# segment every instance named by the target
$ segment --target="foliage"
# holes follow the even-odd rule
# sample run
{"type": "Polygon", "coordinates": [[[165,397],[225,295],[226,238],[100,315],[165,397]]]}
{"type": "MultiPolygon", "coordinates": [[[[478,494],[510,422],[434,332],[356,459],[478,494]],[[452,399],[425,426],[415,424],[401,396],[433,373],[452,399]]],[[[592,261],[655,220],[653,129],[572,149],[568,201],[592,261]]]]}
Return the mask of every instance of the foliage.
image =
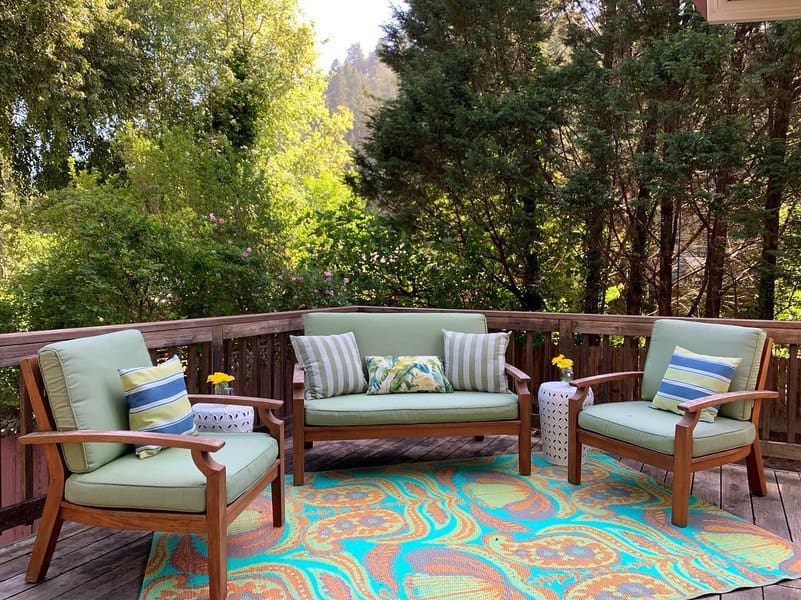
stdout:
{"type": "Polygon", "coordinates": [[[688,3],[672,0],[626,3],[615,0],[463,0],[412,0],[398,8],[377,54],[364,55],[357,45],[327,78],[315,67],[312,28],[298,20],[296,0],[119,0],[33,0],[0,8],[0,326],[1,331],[206,316],[360,303],[383,305],[797,318],[801,283],[799,249],[801,24],[797,22],[709,26],[688,3]]]}
{"type": "MultiPolygon", "coordinates": [[[[514,297],[519,308],[534,310],[545,308],[541,249],[548,206],[554,200],[555,130],[561,120],[560,91],[540,49],[547,31],[540,17],[543,6],[538,2],[519,3],[511,0],[469,1],[456,4],[442,0],[412,0],[407,11],[397,11],[379,55],[399,76],[399,96],[375,113],[372,133],[357,160],[357,189],[383,211],[389,227],[409,237],[413,246],[422,245],[437,262],[455,256],[458,275],[448,283],[470,280],[471,288],[497,287],[514,297]]],[[[483,290],[478,293],[485,298],[493,293],[483,290]]],[[[426,291],[414,294],[422,301],[426,291]]],[[[444,303],[454,305],[455,297],[444,303]]]]}
{"type": "Polygon", "coordinates": [[[394,99],[397,94],[397,85],[395,73],[379,59],[375,52],[371,52],[365,57],[359,43],[349,48],[344,62],[335,61],[332,66],[326,93],[326,103],[330,110],[334,111],[343,106],[350,110],[354,119],[353,127],[346,134],[345,139],[352,148],[359,149],[370,133],[369,118],[378,106],[384,101],[394,99]]]}
{"type": "MultiPolygon", "coordinates": [[[[97,105],[69,116],[54,111],[63,100],[58,87],[30,87],[38,96],[6,96],[6,114],[18,113],[13,125],[33,131],[19,147],[36,150],[30,141],[44,123],[65,140],[25,162],[14,160],[9,178],[3,177],[7,221],[13,227],[4,241],[3,259],[7,262],[0,301],[14,313],[5,318],[18,328],[46,328],[231,314],[284,308],[275,289],[279,274],[286,268],[297,268],[315,254],[307,235],[316,231],[315,245],[331,245],[317,217],[354,202],[341,177],[349,158],[343,135],[351,123],[347,111],[329,112],[324,103],[325,78],[315,69],[311,29],[297,21],[295,0],[177,0],[154,5],[130,1],[112,5],[101,2],[76,2],[53,6],[37,1],[30,13],[3,13],[9,28],[27,19],[37,24],[57,14],[68,17],[61,30],[29,29],[33,47],[50,46],[74,59],[78,67],[64,58],[60,69],[79,69],[101,60],[88,40],[94,33],[114,27],[119,38],[113,52],[131,51],[123,60],[140,60],[137,73],[148,82],[148,94],[132,91],[135,78],[97,96],[97,105]],[[52,167],[60,178],[43,180],[38,174],[52,167]],[[33,185],[27,194],[15,181],[16,174],[33,185]],[[89,140],[84,130],[95,130],[99,139],[89,140]],[[131,48],[147,47],[145,58],[131,48]],[[116,102],[114,94],[124,95],[126,102],[116,102]],[[102,151],[110,160],[95,159],[102,151]],[[72,55],[88,52],[87,60],[72,55]]],[[[80,95],[87,90],[73,78],[71,92],[80,95]]],[[[20,80],[11,91],[27,95],[26,83],[20,80]]],[[[331,298],[305,298],[308,305],[331,298]]],[[[6,152],[16,157],[13,143],[6,152]]],[[[9,73],[14,65],[0,64],[9,73]]]]}

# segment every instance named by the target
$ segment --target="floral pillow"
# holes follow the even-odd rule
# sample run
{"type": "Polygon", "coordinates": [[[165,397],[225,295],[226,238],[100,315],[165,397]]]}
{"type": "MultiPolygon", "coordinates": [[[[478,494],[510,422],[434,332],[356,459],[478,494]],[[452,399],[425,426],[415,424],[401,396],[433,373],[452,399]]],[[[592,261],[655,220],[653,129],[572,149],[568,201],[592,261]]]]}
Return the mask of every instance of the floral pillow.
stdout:
{"type": "Polygon", "coordinates": [[[451,393],[453,388],[445,375],[441,360],[436,356],[365,356],[368,373],[368,382],[367,395],[373,395],[397,393],[420,392],[451,393]]]}

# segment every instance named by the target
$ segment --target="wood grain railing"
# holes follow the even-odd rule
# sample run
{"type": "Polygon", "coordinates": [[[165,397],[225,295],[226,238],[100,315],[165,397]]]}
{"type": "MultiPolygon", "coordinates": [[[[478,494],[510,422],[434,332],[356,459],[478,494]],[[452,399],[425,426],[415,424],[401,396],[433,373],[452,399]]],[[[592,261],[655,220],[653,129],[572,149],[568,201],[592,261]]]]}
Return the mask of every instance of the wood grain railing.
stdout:
{"type": "MultiPolygon", "coordinates": [[[[291,397],[291,375],[294,358],[288,335],[302,331],[304,310],[289,312],[8,334],[0,335],[0,367],[15,367],[19,360],[51,342],[99,334],[132,327],[140,329],[155,360],[178,353],[187,366],[187,385],[191,392],[210,392],[205,380],[209,373],[220,370],[234,374],[236,393],[287,400],[291,397]]],[[[597,373],[642,368],[654,317],[487,311],[480,311],[486,315],[491,330],[508,330],[514,333],[508,352],[508,361],[529,373],[535,389],[539,382],[557,378],[558,370],[551,365],[552,358],[561,353],[574,359],[576,377],[597,373]]],[[[763,413],[761,432],[766,455],[801,460],[799,399],[799,345],[801,341],[801,323],[792,322],[703,319],[705,321],[761,327],[776,341],[769,377],[769,388],[779,390],[779,402],[768,404],[763,413]]],[[[1,483],[0,490],[0,532],[16,526],[14,537],[26,532],[41,510],[41,498],[47,479],[44,467],[29,446],[21,449],[7,437],[0,446],[1,483]]],[[[596,401],[605,402],[631,398],[635,391],[627,381],[622,384],[607,384],[596,391],[596,401]]],[[[35,426],[28,402],[20,390],[20,434],[34,431],[35,426]]],[[[412,312],[416,310],[378,307],[344,307],[330,310],[372,312],[412,312]]],[[[291,418],[291,402],[286,402],[283,417],[291,418]]],[[[534,389],[534,423],[538,424],[538,408],[534,389]]],[[[416,309],[422,312],[437,312],[437,309],[416,309]]]]}

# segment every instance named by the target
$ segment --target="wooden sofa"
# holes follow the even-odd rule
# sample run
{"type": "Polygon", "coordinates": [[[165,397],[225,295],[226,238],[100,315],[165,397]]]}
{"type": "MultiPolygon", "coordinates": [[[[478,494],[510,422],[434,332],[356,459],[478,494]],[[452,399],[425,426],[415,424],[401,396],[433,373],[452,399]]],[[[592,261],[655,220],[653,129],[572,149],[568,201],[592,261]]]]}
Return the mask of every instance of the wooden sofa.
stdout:
{"type": "MultiPolygon", "coordinates": [[[[299,364],[295,366],[293,381],[293,485],[304,485],[304,451],[308,443],[324,440],[340,440],[446,436],[516,435],[519,439],[519,472],[525,476],[531,473],[531,400],[528,374],[506,363],[506,373],[510,380],[512,392],[506,394],[469,391],[457,391],[445,394],[431,393],[407,393],[383,395],[352,394],[330,398],[309,400],[304,397],[304,373],[299,364]]],[[[353,332],[361,355],[434,355],[442,357],[444,352],[442,329],[466,333],[487,333],[487,326],[484,314],[462,313],[321,313],[308,313],[304,320],[305,335],[330,335],[353,332]]]]}

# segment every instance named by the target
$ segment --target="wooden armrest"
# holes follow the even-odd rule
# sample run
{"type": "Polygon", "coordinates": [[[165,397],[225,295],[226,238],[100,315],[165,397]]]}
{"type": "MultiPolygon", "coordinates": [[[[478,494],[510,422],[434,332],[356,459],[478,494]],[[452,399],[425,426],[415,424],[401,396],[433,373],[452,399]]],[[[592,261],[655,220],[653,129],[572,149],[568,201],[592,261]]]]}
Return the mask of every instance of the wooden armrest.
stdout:
{"type": "Polygon", "coordinates": [[[305,378],[304,371],[300,364],[295,363],[293,374],[293,400],[303,400],[304,396],[305,378]]]}
{"type": "Polygon", "coordinates": [[[712,406],[729,403],[741,400],[758,399],[774,399],[778,398],[778,391],[746,391],[730,392],[706,396],[690,401],[679,404],[677,408],[690,413],[699,412],[703,409],[712,406]]]}
{"type": "Polygon", "coordinates": [[[521,382],[526,383],[530,381],[530,377],[526,373],[510,364],[506,362],[505,367],[505,373],[513,378],[517,382],[521,382]]]}
{"type": "Polygon", "coordinates": [[[639,378],[643,375],[643,371],[630,371],[626,372],[618,372],[598,375],[572,380],[569,385],[579,388],[588,388],[592,386],[614,381],[639,378]]]}
{"type": "Polygon", "coordinates": [[[77,430],[61,432],[38,432],[27,434],[19,438],[20,445],[99,442],[150,445],[156,445],[193,450],[204,452],[215,452],[225,446],[225,441],[188,435],[168,434],[161,434],[149,432],[102,430],[77,430]]]}
{"type": "Polygon", "coordinates": [[[203,402],[204,403],[212,403],[230,405],[251,406],[255,408],[263,408],[267,410],[280,410],[283,406],[284,402],[280,400],[232,395],[196,394],[190,394],[189,399],[192,404],[203,402]]]}

